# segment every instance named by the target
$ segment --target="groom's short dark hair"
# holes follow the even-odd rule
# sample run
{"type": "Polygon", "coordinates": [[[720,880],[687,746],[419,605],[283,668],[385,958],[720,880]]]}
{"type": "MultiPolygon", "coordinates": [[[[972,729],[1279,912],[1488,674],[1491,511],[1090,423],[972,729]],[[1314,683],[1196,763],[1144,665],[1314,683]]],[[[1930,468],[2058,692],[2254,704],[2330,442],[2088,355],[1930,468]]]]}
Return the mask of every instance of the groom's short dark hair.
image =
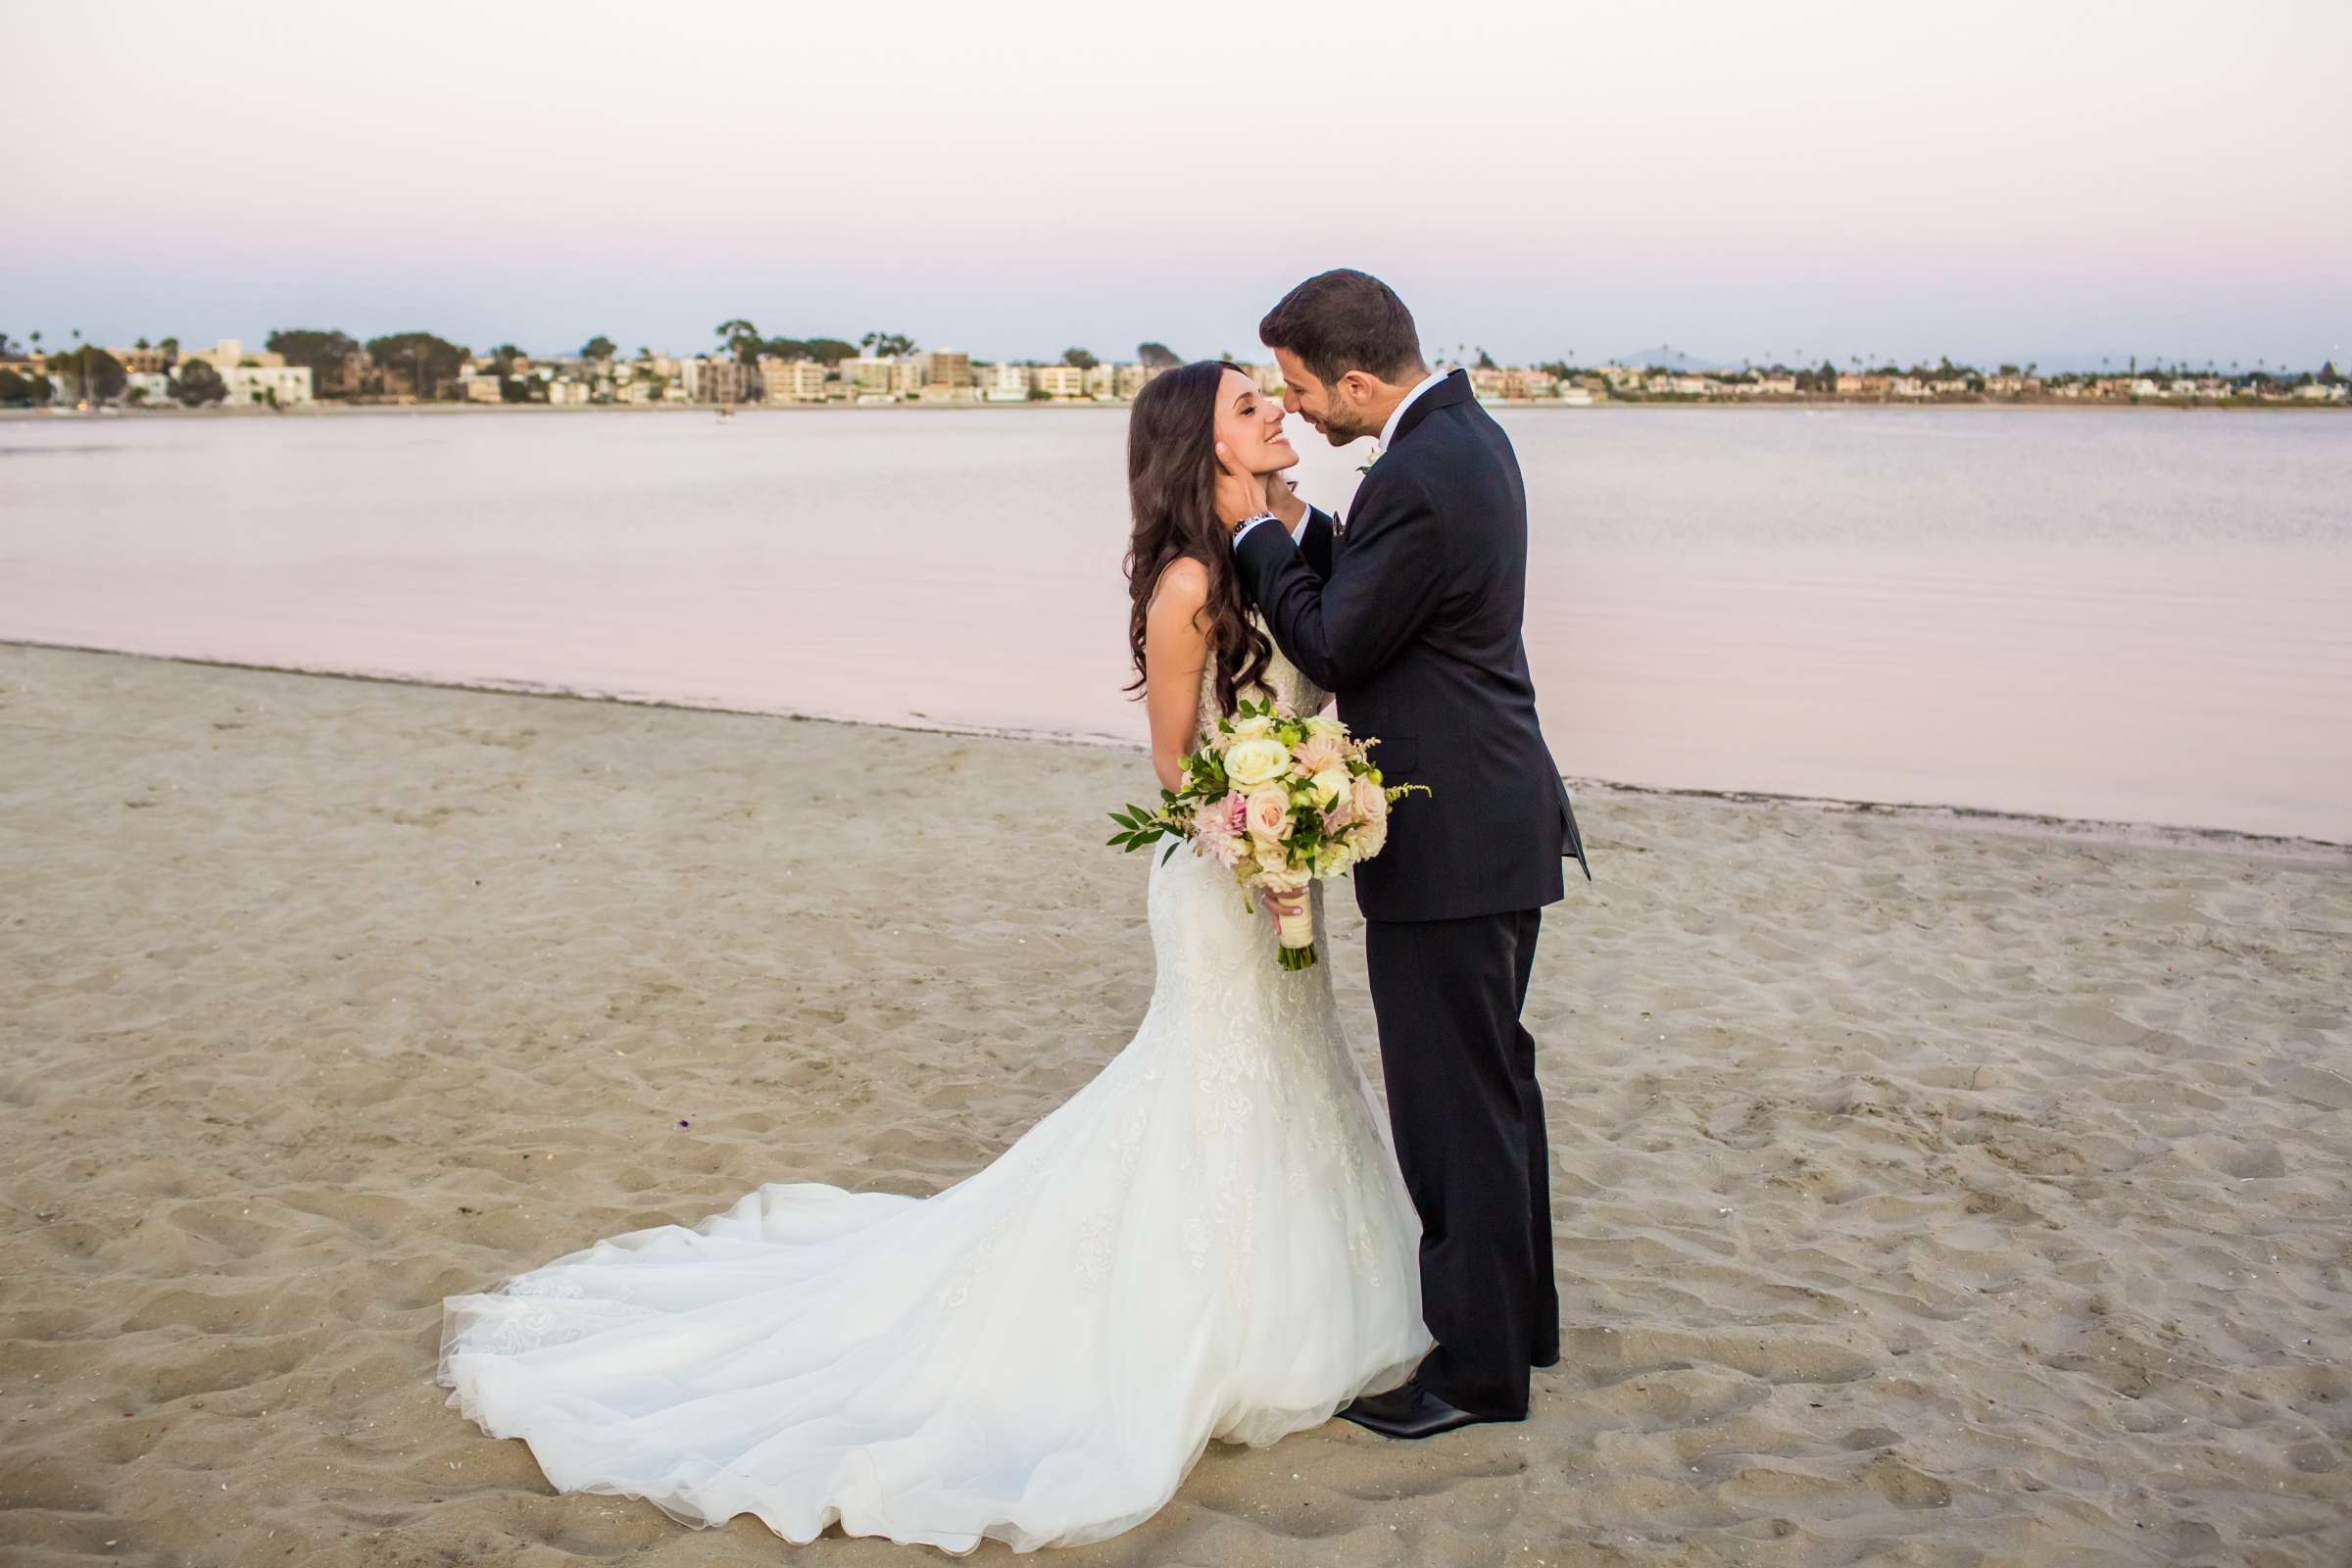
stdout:
{"type": "Polygon", "coordinates": [[[1267,347],[1290,350],[1326,386],[1351,370],[1359,369],[1392,384],[1424,368],[1414,319],[1399,297],[1380,279],[1356,270],[1339,269],[1318,274],[1295,286],[1261,320],[1258,334],[1267,347]]]}

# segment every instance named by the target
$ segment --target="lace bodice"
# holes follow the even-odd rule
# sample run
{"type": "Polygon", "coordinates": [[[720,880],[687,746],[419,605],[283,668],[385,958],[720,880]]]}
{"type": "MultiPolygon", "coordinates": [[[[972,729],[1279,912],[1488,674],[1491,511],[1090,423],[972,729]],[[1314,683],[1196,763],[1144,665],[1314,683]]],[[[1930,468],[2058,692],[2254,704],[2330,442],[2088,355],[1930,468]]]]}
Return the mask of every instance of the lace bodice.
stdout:
{"type": "MultiPolygon", "coordinates": [[[[1320,711],[1330,695],[1317,686],[1284,655],[1278,644],[1274,648],[1263,678],[1254,687],[1247,688],[1239,695],[1261,701],[1268,696],[1302,716],[1320,711]]],[[[1213,650],[1203,668],[1199,705],[1199,727],[1204,728],[1221,714],[1216,692],[1217,660],[1213,650]]],[[[1250,622],[1272,640],[1271,633],[1261,615],[1254,609],[1250,612],[1250,622]]]]}

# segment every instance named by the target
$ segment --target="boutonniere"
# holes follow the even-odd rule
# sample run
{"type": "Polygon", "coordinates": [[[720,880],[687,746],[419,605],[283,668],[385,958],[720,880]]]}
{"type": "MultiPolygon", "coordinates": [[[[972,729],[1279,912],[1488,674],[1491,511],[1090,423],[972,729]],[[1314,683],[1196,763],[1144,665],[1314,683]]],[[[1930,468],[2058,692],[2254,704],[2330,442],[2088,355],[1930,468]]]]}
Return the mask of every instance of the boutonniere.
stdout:
{"type": "Polygon", "coordinates": [[[1383,449],[1379,444],[1375,443],[1372,453],[1365,463],[1358,466],[1357,471],[1361,474],[1368,474],[1383,454],[1383,449]]]}

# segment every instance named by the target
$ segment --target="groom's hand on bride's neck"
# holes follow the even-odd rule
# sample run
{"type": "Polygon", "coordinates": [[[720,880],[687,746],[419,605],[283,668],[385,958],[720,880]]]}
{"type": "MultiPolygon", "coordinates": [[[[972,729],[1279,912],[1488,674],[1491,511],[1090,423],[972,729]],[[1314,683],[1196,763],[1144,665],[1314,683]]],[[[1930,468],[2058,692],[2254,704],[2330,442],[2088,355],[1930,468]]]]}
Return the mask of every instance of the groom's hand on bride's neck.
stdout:
{"type": "Polygon", "coordinates": [[[1220,519],[1229,529],[1263,512],[1278,510],[1269,503],[1267,477],[1250,471],[1234,458],[1225,443],[1219,441],[1215,448],[1219,470],[1214,492],[1214,504],[1220,519]]]}
{"type": "Polygon", "coordinates": [[[1297,495],[1295,482],[1281,472],[1264,476],[1267,496],[1266,508],[1276,514],[1285,530],[1295,532],[1307,514],[1307,504],[1297,495]]]}

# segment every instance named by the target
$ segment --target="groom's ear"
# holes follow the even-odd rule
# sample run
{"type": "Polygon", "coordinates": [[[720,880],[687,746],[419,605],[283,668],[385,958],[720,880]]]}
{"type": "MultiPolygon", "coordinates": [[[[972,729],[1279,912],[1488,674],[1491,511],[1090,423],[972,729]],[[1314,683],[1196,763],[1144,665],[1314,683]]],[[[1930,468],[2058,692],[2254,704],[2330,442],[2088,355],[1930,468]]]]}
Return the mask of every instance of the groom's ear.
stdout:
{"type": "Polygon", "coordinates": [[[1344,373],[1337,384],[1352,405],[1360,407],[1376,398],[1384,385],[1379,379],[1360,369],[1351,369],[1344,373]]]}

